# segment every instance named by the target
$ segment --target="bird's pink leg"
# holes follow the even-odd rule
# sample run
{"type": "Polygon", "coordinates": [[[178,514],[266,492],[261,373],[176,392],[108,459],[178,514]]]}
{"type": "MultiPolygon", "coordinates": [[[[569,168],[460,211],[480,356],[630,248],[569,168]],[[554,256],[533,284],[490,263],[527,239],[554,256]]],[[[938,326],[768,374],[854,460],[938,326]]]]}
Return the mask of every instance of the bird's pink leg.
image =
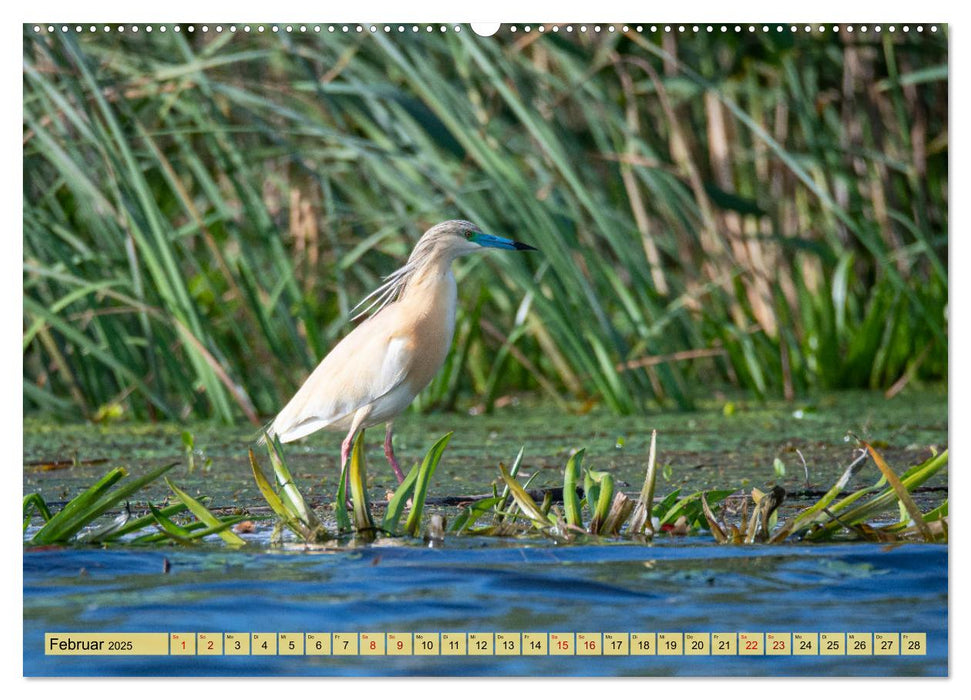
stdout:
{"type": "Polygon", "coordinates": [[[386,457],[394,472],[399,484],[404,481],[404,475],[394,454],[392,443],[393,423],[389,422],[386,428],[386,437],[384,447],[386,457]]]}

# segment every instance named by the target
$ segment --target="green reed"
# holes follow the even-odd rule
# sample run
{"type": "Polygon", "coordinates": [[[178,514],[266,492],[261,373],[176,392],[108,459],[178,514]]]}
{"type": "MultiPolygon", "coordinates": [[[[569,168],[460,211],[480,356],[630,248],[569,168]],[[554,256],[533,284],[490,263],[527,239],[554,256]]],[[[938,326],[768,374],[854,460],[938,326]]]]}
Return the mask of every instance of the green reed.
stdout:
{"type": "Polygon", "coordinates": [[[273,414],[345,331],[349,308],[403,261],[422,230],[438,220],[459,216],[536,245],[543,255],[471,262],[459,269],[461,301],[453,352],[418,407],[448,407],[476,395],[488,410],[511,391],[536,391],[568,408],[596,400],[623,414],[659,404],[686,407],[713,383],[785,397],[821,388],[868,387],[897,393],[909,382],[947,379],[947,28],[933,36],[789,33],[765,35],[555,34],[476,36],[472,34],[213,34],[24,34],[24,401],[26,409],[94,419],[213,416],[227,422],[273,414]]]}

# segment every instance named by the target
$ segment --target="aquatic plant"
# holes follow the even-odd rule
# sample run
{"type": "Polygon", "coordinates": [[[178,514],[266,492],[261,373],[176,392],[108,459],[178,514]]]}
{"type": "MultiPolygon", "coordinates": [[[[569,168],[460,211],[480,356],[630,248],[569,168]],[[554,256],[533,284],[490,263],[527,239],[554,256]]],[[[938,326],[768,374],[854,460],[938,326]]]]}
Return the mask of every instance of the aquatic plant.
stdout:
{"type": "Polygon", "coordinates": [[[815,504],[804,510],[778,528],[769,541],[775,543],[797,534],[811,541],[844,537],[886,542],[913,539],[928,541],[948,541],[948,498],[927,513],[921,513],[910,495],[912,491],[943,469],[949,463],[947,449],[908,469],[899,478],[870,443],[863,442],[863,446],[881,472],[881,478],[871,486],[859,489],[833,503],[845,481],[851,476],[855,467],[851,465],[834,487],[815,504]],[[900,511],[899,521],[884,525],[872,525],[873,519],[895,509],[900,511]]]}
{"type": "MultiPolygon", "coordinates": [[[[885,542],[918,539],[929,542],[948,540],[947,500],[923,515],[909,494],[948,465],[947,449],[914,466],[898,477],[872,445],[864,443],[863,453],[820,499],[779,524],[777,510],[785,501],[786,491],[778,485],[767,492],[756,489],[733,500],[733,512],[743,513],[735,523],[716,516],[712,508],[737,493],[731,490],[704,490],[682,497],[678,488],[659,501],[654,502],[656,431],[652,435],[645,484],[636,503],[616,489],[611,475],[585,468],[582,492],[576,485],[584,451],[573,454],[564,472],[563,513],[545,501],[543,506],[500,464],[500,476],[514,499],[519,512],[506,512],[507,520],[477,529],[474,522],[484,513],[483,503],[469,504],[453,531],[481,535],[523,534],[532,529],[558,540],[570,540],[583,535],[618,536],[649,538],[663,531],[683,535],[709,530],[717,542],[734,544],[779,543],[791,538],[815,541],[835,539],[856,539],[885,542]],[[881,472],[881,478],[871,486],[854,491],[833,503],[865,462],[868,454],[881,472]],[[884,525],[873,525],[874,519],[896,509],[902,513],[899,521],[884,525]],[[584,506],[588,515],[585,525],[583,518],[584,506]],[[520,527],[509,527],[518,519],[520,527]]],[[[484,504],[490,508],[493,499],[487,499],[484,504]]]]}
{"type": "MultiPolygon", "coordinates": [[[[265,442],[275,479],[276,489],[264,474],[252,449],[248,453],[253,476],[264,499],[279,519],[280,523],[306,542],[321,542],[330,539],[329,534],[313,510],[307,504],[296,485],[283,456],[282,448],[277,438],[265,439],[265,442]]],[[[343,491],[344,479],[341,478],[338,499],[343,505],[343,491]]],[[[343,526],[349,526],[349,522],[339,522],[343,526]]],[[[343,511],[345,521],[347,511],[343,511]]]]}
{"type": "MultiPolygon", "coordinates": [[[[635,500],[619,489],[611,473],[584,466],[584,450],[576,450],[565,465],[562,489],[529,489],[534,476],[520,481],[524,452],[522,448],[509,468],[500,462],[492,496],[469,499],[447,529],[442,515],[425,513],[429,485],[453,434],[443,435],[412,468],[388,500],[379,526],[369,502],[363,432],[355,441],[345,473],[341,474],[333,508],[337,527],[331,532],[303,497],[291,473],[278,440],[265,441],[274,479],[266,477],[252,449],[248,452],[255,482],[276,519],[275,541],[285,527],[305,544],[369,543],[379,537],[442,539],[446,536],[545,536],[560,542],[607,537],[646,541],[664,534],[681,535],[708,533],[718,542],[730,544],[779,543],[792,539],[810,542],[839,539],[884,542],[909,541],[946,542],[948,538],[948,499],[923,514],[910,494],[948,465],[947,449],[897,475],[871,443],[861,442],[859,454],[825,494],[780,522],[778,509],[785,503],[786,491],[778,485],[767,491],[704,490],[685,495],[677,487],[661,498],[655,498],[657,467],[657,434],[652,433],[643,487],[635,500]],[[882,475],[874,484],[846,493],[847,484],[872,460],[882,475]],[[887,512],[899,511],[899,519],[885,523],[887,512]]],[[[110,489],[127,474],[123,468],[114,469],[55,513],[38,493],[27,495],[23,502],[24,531],[35,516],[45,523],[30,537],[29,545],[120,542],[146,544],[165,542],[192,544],[216,534],[229,546],[242,546],[246,541],[229,528],[250,516],[241,514],[218,517],[165,476],[172,463],[110,489]],[[147,502],[148,514],[134,518],[128,502],[139,490],[163,478],[177,502],[161,508],[147,502]],[[110,522],[96,527],[96,521],[110,511],[120,511],[110,522]],[[194,516],[195,520],[176,522],[175,516],[194,516]]]]}
{"type": "MultiPolygon", "coordinates": [[[[585,450],[578,450],[571,455],[565,468],[562,491],[563,511],[554,505],[551,490],[542,491],[542,505],[537,504],[533,493],[528,490],[528,483],[520,484],[514,473],[499,464],[500,477],[515,504],[515,508],[502,510],[502,516],[486,527],[475,527],[478,516],[483,510],[481,503],[470,504],[456,522],[452,532],[481,535],[520,535],[532,529],[558,540],[569,541],[586,534],[607,537],[622,536],[642,539],[652,537],[658,529],[683,534],[696,531],[705,523],[702,511],[702,491],[682,497],[676,488],[656,504],[653,499],[656,470],[656,432],[652,432],[651,444],[644,487],[635,502],[617,488],[612,474],[581,466],[585,450]],[[516,524],[517,519],[528,524],[516,524]],[[579,487],[581,473],[583,478],[579,487]]],[[[731,490],[707,491],[708,499],[717,502],[732,494],[731,490]]],[[[487,499],[486,503],[491,505],[494,499],[487,499]]],[[[517,463],[523,458],[521,451],[517,463]]]]}
{"type": "Polygon", "coordinates": [[[28,494],[23,501],[23,528],[25,533],[33,517],[37,514],[44,523],[30,538],[29,545],[68,544],[91,544],[124,541],[130,544],[148,544],[163,541],[173,541],[185,544],[197,542],[210,535],[217,535],[227,544],[236,546],[245,544],[244,540],[229,529],[246,518],[245,514],[217,518],[200,501],[193,498],[166,478],[164,480],[179,502],[162,508],[147,502],[149,514],[134,518],[128,501],[139,491],[162,478],[176,463],[172,463],[151,471],[140,477],[126,481],[112,491],[111,487],[125,478],[128,471],[120,467],[111,470],[93,485],[64,505],[57,513],[53,513],[39,494],[28,494]],[[110,511],[121,511],[112,521],[94,528],[95,521],[110,511]],[[171,518],[187,511],[198,519],[184,524],[177,524],[171,518]]]}

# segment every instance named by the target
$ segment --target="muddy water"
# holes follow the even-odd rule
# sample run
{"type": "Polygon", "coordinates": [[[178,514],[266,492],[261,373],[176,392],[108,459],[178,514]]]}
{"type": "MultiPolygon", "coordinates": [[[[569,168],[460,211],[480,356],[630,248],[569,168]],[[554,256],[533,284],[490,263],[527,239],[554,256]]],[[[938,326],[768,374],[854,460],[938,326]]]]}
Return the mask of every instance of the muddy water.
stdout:
{"type": "MultiPolygon", "coordinates": [[[[498,476],[497,463],[511,464],[521,446],[525,447],[523,474],[539,472],[532,484],[538,488],[562,485],[562,470],[572,450],[586,448],[585,465],[612,472],[631,494],[639,491],[644,475],[651,430],[658,430],[658,460],[670,477],[659,477],[658,495],[679,487],[685,490],[766,487],[779,483],[792,494],[829,488],[855,456],[848,433],[875,443],[898,472],[931,456],[931,448],[944,449],[948,444],[946,394],[918,393],[888,401],[874,393],[846,393],[795,404],[734,403],[728,416],[722,404],[696,413],[664,413],[650,416],[617,417],[601,413],[568,416],[549,408],[525,405],[511,406],[492,415],[407,414],[396,422],[396,450],[404,468],[419,460],[435,440],[448,431],[455,431],[429,492],[431,496],[486,494],[498,476]],[[773,465],[779,458],[786,472],[781,477],[773,465]]],[[[24,493],[39,491],[49,502],[69,499],[113,466],[126,465],[134,475],[171,461],[181,464],[171,475],[181,486],[212,498],[215,506],[249,506],[263,503],[250,474],[246,452],[257,432],[250,426],[231,428],[202,424],[190,426],[198,450],[213,463],[189,473],[181,436],[185,425],[50,426],[27,420],[24,437],[24,493]]],[[[306,497],[321,506],[332,500],[337,481],[340,435],[320,433],[285,447],[289,466],[306,497]]],[[[372,500],[380,500],[395,482],[382,452],[383,430],[368,432],[368,472],[372,500]]],[[[860,474],[859,485],[871,483],[880,476],[874,467],[860,474]]],[[[167,494],[164,483],[148,496],[160,498],[167,494]]],[[[940,488],[947,484],[943,476],[927,486],[940,488]]],[[[266,465],[264,450],[257,451],[266,465]]]]}

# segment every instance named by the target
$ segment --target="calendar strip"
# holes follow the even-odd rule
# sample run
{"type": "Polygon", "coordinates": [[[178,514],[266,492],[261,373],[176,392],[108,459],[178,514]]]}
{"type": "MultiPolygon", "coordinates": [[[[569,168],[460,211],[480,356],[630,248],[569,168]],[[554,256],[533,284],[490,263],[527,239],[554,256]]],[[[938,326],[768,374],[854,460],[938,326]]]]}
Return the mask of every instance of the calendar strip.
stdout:
{"type": "Polygon", "coordinates": [[[927,633],[897,632],[658,632],[185,632],[153,633],[45,633],[45,655],[82,656],[233,656],[549,656],[910,656],[927,654],[927,633]]]}

